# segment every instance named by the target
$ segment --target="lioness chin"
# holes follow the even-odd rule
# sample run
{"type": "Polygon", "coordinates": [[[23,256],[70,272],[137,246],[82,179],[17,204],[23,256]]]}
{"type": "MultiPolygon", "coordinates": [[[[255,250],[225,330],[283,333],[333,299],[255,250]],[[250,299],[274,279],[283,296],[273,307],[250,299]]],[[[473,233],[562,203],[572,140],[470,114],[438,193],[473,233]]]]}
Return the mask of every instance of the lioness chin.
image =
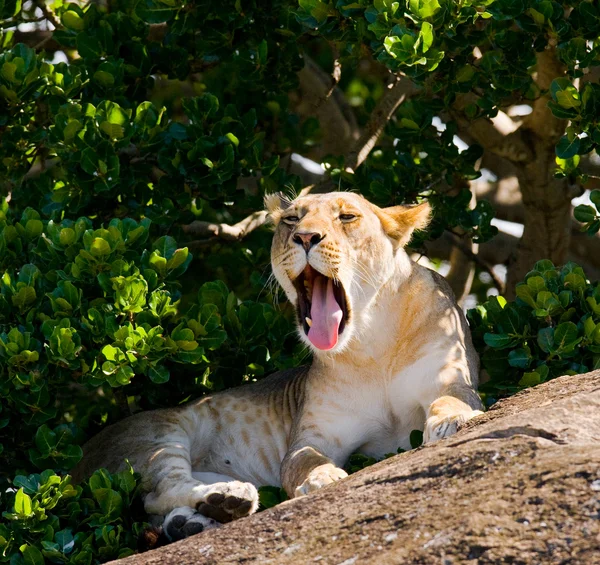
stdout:
{"type": "Polygon", "coordinates": [[[355,450],[376,457],[410,446],[409,435],[413,429],[424,429],[424,442],[432,442],[453,434],[459,425],[482,412],[477,390],[478,363],[466,322],[445,281],[435,273],[411,261],[404,249],[414,230],[427,226],[430,206],[379,208],[351,192],[301,197],[291,202],[277,195],[268,196],[266,205],[275,227],[272,249],[272,270],[297,311],[299,334],[315,353],[312,366],[276,373],[260,382],[206,397],[177,408],[139,413],[105,429],[84,446],[84,457],[73,473],[77,481],[103,466],[114,472],[124,468],[126,458],[142,476],[145,510],[150,514],[164,516],[164,532],[169,539],[177,539],[252,513],[258,508],[257,485],[282,485],[291,497],[303,495],[346,477],[341,467],[355,450]]]}

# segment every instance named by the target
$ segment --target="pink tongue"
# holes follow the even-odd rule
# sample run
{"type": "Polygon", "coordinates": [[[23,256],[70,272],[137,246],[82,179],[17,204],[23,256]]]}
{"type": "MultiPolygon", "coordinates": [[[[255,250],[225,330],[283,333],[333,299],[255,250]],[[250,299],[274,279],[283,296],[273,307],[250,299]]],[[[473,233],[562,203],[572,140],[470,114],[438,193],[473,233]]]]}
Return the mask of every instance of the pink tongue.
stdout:
{"type": "Polygon", "coordinates": [[[312,344],[319,349],[324,350],[328,350],[332,348],[337,344],[339,327],[343,316],[343,313],[335,298],[333,291],[333,280],[322,276],[317,276],[314,281],[313,287],[311,313],[312,325],[308,333],[308,337],[312,344]]]}

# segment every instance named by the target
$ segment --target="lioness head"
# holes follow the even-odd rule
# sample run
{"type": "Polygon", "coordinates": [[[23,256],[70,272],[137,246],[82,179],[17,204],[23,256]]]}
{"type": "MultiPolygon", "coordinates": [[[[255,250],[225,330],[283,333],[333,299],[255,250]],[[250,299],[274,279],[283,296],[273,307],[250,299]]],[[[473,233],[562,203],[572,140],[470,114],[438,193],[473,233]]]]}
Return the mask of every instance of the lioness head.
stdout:
{"type": "Polygon", "coordinates": [[[427,203],[416,206],[398,206],[382,209],[370,203],[360,195],[337,192],[320,195],[302,196],[290,202],[277,193],[266,197],[266,207],[276,227],[271,252],[273,272],[290,300],[296,307],[301,338],[317,349],[339,351],[346,347],[362,318],[367,315],[369,305],[380,289],[397,271],[397,254],[405,255],[403,248],[409,240],[414,230],[424,228],[429,220],[430,209],[427,203]]]}

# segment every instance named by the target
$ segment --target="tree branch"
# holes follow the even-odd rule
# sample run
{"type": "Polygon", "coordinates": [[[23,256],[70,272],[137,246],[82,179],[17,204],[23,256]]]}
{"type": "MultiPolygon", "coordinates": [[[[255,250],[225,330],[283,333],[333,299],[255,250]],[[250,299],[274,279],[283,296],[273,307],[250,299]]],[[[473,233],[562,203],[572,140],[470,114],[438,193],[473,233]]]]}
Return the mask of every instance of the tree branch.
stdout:
{"type": "Polygon", "coordinates": [[[416,90],[415,84],[406,77],[402,77],[388,87],[384,94],[375,107],[367,123],[363,132],[345,159],[345,166],[347,171],[354,172],[365,160],[377,142],[385,127],[398,107],[405,99],[413,94],[416,90]]]}
{"type": "Polygon", "coordinates": [[[52,24],[55,29],[59,29],[63,26],[61,24],[52,11],[46,4],[46,0],[35,0],[36,5],[42,12],[46,20],[47,20],[52,24]]]}
{"type": "Polygon", "coordinates": [[[461,133],[466,132],[467,136],[482,146],[485,150],[504,158],[514,163],[524,163],[532,158],[532,153],[530,148],[523,138],[520,128],[505,134],[498,128],[500,127],[506,130],[504,122],[496,119],[496,123],[487,118],[479,118],[473,121],[465,116],[464,110],[471,101],[472,95],[465,95],[457,98],[455,106],[450,112],[451,118],[456,121],[461,133]]]}
{"type": "Polygon", "coordinates": [[[53,52],[65,49],[65,47],[60,45],[57,41],[53,39],[52,31],[39,29],[28,31],[21,31],[17,29],[14,32],[13,39],[13,43],[23,43],[29,47],[35,48],[41,44],[47,52],[53,52]]]}
{"type": "Polygon", "coordinates": [[[329,98],[338,84],[341,78],[341,73],[342,69],[341,64],[339,58],[340,57],[339,50],[335,44],[332,47],[334,57],[332,75],[331,73],[332,80],[332,84],[325,98],[329,98]]]}
{"type": "Polygon", "coordinates": [[[202,237],[218,237],[224,240],[231,241],[238,241],[244,238],[245,236],[265,223],[267,218],[267,212],[261,210],[253,213],[239,222],[233,225],[222,223],[214,223],[203,221],[194,221],[187,225],[182,226],[183,232],[202,237]]]}
{"type": "Polygon", "coordinates": [[[336,86],[335,75],[342,68],[334,64],[334,76],[324,71],[310,56],[303,54],[305,64],[298,74],[299,82],[299,87],[298,91],[291,93],[290,98],[294,111],[304,120],[310,117],[316,117],[319,121],[322,138],[305,156],[319,162],[325,155],[332,154],[338,155],[342,154],[352,145],[359,135],[359,131],[354,112],[343,94],[336,86]]]}
{"type": "Polygon", "coordinates": [[[471,249],[453,233],[449,232],[449,235],[453,246],[459,250],[472,261],[489,274],[500,295],[503,294],[505,290],[505,286],[503,282],[496,274],[493,270],[493,266],[491,265],[471,249]]]}

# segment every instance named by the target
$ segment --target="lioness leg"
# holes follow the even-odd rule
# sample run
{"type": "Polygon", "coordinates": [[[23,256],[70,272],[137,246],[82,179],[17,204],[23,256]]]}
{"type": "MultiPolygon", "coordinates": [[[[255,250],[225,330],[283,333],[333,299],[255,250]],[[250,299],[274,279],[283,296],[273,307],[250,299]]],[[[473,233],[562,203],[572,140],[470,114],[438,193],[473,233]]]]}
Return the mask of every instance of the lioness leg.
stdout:
{"type": "Polygon", "coordinates": [[[318,449],[308,446],[290,448],[283,461],[281,467],[281,475],[282,485],[290,497],[302,496],[347,476],[344,470],[336,466],[332,460],[324,455],[318,449]]]}
{"type": "Polygon", "coordinates": [[[148,455],[146,464],[141,471],[143,479],[147,477],[152,478],[152,484],[144,501],[145,510],[149,514],[167,516],[175,509],[184,507],[192,509],[219,522],[227,522],[254,512],[258,505],[258,493],[255,486],[249,483],[238,481],[229,476],[205,472],[192,472],[189,451],[185,441],[174,441],[160,446],[156,446],[148,455]]]}
{"type": "Polygon", "coordinates": [[[460,426],[470,419],[483,413],[481,401],[474,388],[465,384],[454,384],[443,389],[439,397],[434,400],[428,407],[424,431],[424,443],[431,443],[452,435],[457,431],[460,426]]]}

